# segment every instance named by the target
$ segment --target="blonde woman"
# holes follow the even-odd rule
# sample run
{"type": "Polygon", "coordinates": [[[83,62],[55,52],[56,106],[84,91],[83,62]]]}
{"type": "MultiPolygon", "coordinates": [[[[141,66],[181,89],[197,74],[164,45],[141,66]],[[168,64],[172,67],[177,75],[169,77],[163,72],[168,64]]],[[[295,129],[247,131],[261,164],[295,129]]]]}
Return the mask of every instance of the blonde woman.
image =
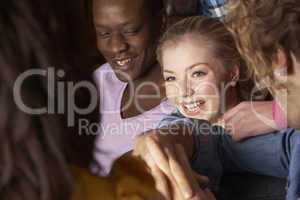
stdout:
{"type": "MultiPolygon", "coordinates": [[[[183,155],[187,156],[193,169],[199,173],[207,175],[211,182],[210,189],[214,189],[218,186],[220,175],[227,172],[248,172],[285,178],[289,178],[287,200],[296,200],[300,193],[297,189],[299,185],[298,162],[300,135],[295,129],[288,129],[284,132],[274,132],[261,136],[248,139],[239,143],[232,140],[231,136],[227,135],[221,127],[210,125],[207,121],[215,124],[222,112],[234,107],[240,102],[237,85],[239,70],[243,63],[240,57],[232,36],[222,23],[205,17],[190,17],[175,24],[163,36],[157,52],[159,60],[163,69],[167,97],[177,108],[179,112],[161,121],[160,129],[152,131],[138,138],[134,153],[142,157],[150,167],[156,180],[159,180],[158,189],[168,198],[178,198],[178,188],[184,199],[215,199],[209,191],[200,189],[197,185],[190,167],[183,155]],[[168,187],[163,180],[170,180],[173,190],[168,187]]],[[[250,127],[257,124],[249,124],[250,127]]]]}

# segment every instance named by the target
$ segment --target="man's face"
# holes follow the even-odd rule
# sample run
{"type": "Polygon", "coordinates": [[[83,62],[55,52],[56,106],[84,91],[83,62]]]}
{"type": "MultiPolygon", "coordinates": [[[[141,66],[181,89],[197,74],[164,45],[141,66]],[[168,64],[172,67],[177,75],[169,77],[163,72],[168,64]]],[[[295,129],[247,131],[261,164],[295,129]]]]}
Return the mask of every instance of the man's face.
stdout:
{"type": "Polygon", "coordinates": [[[150,67],[156,62],[155,55],[158,28],[156,26],[152,26],[153,22],[151,24],[150,20],[157,20],[155,19],[150,19],[145,4],[144,0],[93,0],[93,16],[97,37],[97,46],[99,50],[113,69],[119,79],[126,82],[138,78],[150,67]]]}

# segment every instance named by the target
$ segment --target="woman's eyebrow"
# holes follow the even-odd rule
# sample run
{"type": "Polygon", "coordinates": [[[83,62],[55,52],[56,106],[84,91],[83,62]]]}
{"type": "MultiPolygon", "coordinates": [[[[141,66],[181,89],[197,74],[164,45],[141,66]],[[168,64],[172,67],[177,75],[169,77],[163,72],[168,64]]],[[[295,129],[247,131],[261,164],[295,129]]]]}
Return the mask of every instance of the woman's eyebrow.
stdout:
{"type": "Polygon", "coordinates": [[[194,68],[195,67],[199,66],[200,65],[210,65],[208,63],[198,62],[200,63],[196,63],[186,68],[188,69],[185,70],[190,70],[194,68]]]}
{"type": "MultiPolygon", "coordinates": [[[[188,67],[187,67],[186,71],[193,69],[193,68],[198,66],[201,65],[210,65],[208,63],[198,62],[200,63],[196,63],[188,67]]],[[[175,74],[173,71],[169,70],[165,69],[167,70],[163,70],[163,72],[175,74]]]]}
{"type": "Polygon", "coordinates": [[[163,70],[163,72],[174,74],[174,72],[169,70],[163,70]]]}

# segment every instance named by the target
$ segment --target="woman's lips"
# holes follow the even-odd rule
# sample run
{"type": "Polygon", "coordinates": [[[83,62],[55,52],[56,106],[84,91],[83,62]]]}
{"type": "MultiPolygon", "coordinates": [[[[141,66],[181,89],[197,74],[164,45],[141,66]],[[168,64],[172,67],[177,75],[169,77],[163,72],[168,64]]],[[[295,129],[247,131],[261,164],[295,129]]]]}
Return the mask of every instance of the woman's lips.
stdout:
{"type": "Polygon", "coordinates": [[[191,116],[198,115],[202,110],[203,112],[203,107],[205,103],[205,101],[203,100],[198,100],[196,101],[195,101],[191,103],[182,103],[182,106],[186,114],[191,115],[191,116]]]}

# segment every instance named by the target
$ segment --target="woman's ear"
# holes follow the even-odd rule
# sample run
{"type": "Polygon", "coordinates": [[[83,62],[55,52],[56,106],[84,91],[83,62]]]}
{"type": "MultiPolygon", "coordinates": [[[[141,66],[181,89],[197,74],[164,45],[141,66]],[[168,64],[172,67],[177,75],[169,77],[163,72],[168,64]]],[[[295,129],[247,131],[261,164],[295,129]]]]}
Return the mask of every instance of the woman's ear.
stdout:
{"type": "Polygon", "coordinates": [[[230,83],[232,87],[235,87],[240,77],[240,73],[239,66],[235,65],[230,71],[230,83]]]}

